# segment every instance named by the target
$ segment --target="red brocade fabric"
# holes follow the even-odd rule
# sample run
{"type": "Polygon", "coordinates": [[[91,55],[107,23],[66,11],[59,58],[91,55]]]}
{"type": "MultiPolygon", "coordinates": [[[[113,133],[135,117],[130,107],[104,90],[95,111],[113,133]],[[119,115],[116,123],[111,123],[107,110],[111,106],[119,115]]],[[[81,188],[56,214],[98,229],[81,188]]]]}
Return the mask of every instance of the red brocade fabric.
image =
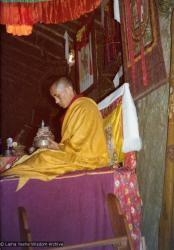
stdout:
{"type": "Polygon", "coordinates": [[[133,242],[134,250],[140,250],[141,228],[141,215],[142,203],[139,191],[138,182],[136,174],[136,157],[134,152],[130,152],[125,154],[125,158],[124,162],[123,167],[115,169],[114,180],[114,192],[118,199],[119,199],[122,210],[126,217],[133,242]]]}
{"type": "Polygon", "coordinates": [[[86,13],[90,12],[97,8],[100,4],[102,0],[51,0],[46,2],[28,3],[0,3],[0,24],[23,24],[32,25],[36,23],[47,23],[45,24],[54,23],[61,23],[77,19],[82,15],[86,13]]]}

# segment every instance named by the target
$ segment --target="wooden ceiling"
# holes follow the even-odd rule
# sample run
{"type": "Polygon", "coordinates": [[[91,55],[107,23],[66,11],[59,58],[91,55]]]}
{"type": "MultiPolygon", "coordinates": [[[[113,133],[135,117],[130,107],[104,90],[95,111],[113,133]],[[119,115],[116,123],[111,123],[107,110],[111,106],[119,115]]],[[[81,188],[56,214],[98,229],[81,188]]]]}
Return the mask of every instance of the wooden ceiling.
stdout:
{"type": "MultiPolygon", "coordinates": [[[[0,26],[1,32],[1,80],[19,81],[24,84],[29,84],[36,83],[39,79],[43,79],[47,75],[48,75],[51,68],[60,67],[66,64],[65,57],[65,45],[64,34],[67,30],[70,37],[74,40],[76,33],[82,26],[85,22],[89,15],[86,15],[77,20],[74,21],[56,25],[52,24],[48,25],[42,24],[38,24],[34,26],[32,34],[29,36],[24,36],[20,37],[11,35],[6,33],[5,26],[0,26]]],[[[96,22],[100,25],[100,19],[98,22],[96,18],[96,22]]]]}

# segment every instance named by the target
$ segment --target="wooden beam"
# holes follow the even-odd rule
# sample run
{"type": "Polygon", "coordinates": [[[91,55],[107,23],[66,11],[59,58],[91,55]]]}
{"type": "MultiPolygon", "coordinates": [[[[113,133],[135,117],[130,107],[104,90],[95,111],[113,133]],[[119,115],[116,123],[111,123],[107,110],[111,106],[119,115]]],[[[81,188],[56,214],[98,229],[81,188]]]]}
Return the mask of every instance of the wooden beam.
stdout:
{"type": "Polygon", "coordinates": [[[29,87],[33,85],[34,83],[33,81],[31,85],[31,81],[22,78],[21,77],[19,81],[19,76],[15,75],[11,73],[7,73],[3,75],[2,74],[0,78],[1,80],[1,90],[2,94],[1,95],[1,99],[3,100],[5,94],[6,97],[6,92],[4,92],[4,90],[6,91],[6,87],[9,86],[15,86],[17,82],[21,81],[20,82],[20,84],[23,86],[29,86],[29,87]],[[4,86],[5,84],[5,88],[4,86]]]}
{"type": "MultiPolygon", "coordinates": [[[[57,54],[56,56],[55,52],[53,56],[53,51],[51,54],[47,49],[48,47],[45,43],[44,47],[45,45],[44,49],[39,47],[35,45],[30,42],[24,41],[24,42],[20,40],[14,39],[9,39],[9,38],[5,36],[1,36],[1,54],[6,50],[6,46],[12,50],[16,50],[21,51],[22,54],[25,54],[24,53],[30,57],[32,57],[40,61],[46,60],[46,63],[48,59],[49,63],[51,60],[55,61],[64,60],[64,51],[62,48],[58,50],[58,48],[56,48],[57,54]],[[58,54],[59,52],[59,56],[58,54]]],[[[54,46],[51,46],[51,42],[50,41],[49,48],[51,48],[53,50],[54,46]]]]}
{"type": "Polygon", "coordinates": [[[35,25],[35,29],[37,30],[40,29],[44,31],[46,31],[53,34],[55,36],[59,38],[60,40],[61,38],[63,42],[64,41],[64,37],[63,34],[59,33],[58,30],[55,29],[53,25],[40,24],[36,24],[38,25],[35,25]]]}
{"type": "Polygon", "coordinates": [[[3,65],[7,65],[8,68],[9,59],[10,57],[10,62],[11,62],[15,65],[24,65],[29,68],[28,69],[33,68],[39,72],[42,72],[43,68],[47,65],[46,64],[45,60],[41,60],[37,61],[30,57],[27,57],[27,54],[23,53],[24,54],[21,54],[15,51],[10,51],[10,53],[7,49],[7,51],[3,51],[1,58],[2,59],[0,59],[3,65]]]}
{"type": "Polygon", "coordinates": [[[58,36],[64,37],[64,34],[66,30],[67,30],[70,36],[71,37],[75,37],[75,33],[77,33],[73,31],[72,33],[72,29],[69,29],[66,25],[66,24],[61,25],[63,24],[56,25],[54,24],[49,24],[48,27],[52,29],[60,35],[58,36]]]}
{"type": "MultiPolygon", "coordinates": [[[[29,42],[26,40],[22,40],[17,37],[11,36],[10,36],[7,34],[2,33],[1,36],[1,53],[3,53],[4,46],[7,44],[12,47],[14,47],[20,49],[22,51],[27,51],[27,53],[35,56],[42,59],[42,61],[45,54],[45,51],[44,53],[43,49],[31,42],[29,42]]],[[[55,57],[55,55],[51,56],[53,58],[60,59],[59,57],[55,57]]]]}
{"type": "Polygon", "coordinates": [[[4,61],[6,62],[0,65],[2,65],[1,70],[2,71],[1,75],[5,76],[10,74],[15,80],[16,81],[21,81],[21,79],[26,80],[29,84],[27,85],[32,85],[32,81],[33,82],[37,83],[39,81],[43,81],[43,79],[50,75],[55,75],[58,71],[60,75],[60,73],[62,70],[62,69],[67,67],[67,65],[66,63],[56,64],[49,64],[48,66],[46,65],[43,67],[42,67],[40,71],[33,70],[33,68],[31,67],[27,67],[27,65],[21,66],[21,64],[17,64],[17,65],[18,66],[14,67],[15,62],[12,61],[8,59],[4,61]]]}
{"type": "Polygon", "coordinates": [[[18,67],[19,69],[19,74],[24,68],[25,72],[35,73],[34,72],[37,74],[39,73],[42,74],[43,70],[44,67],[41,66],[40,68],[32,67],[32,64],[31,67],[26,63],[25,62],[25,61],[12,60],[14,59],[12,58],[10,58],[6,56],[1,57],[0,59],[1,63],[1,69],[6,68],[9,70],[10,67],[16,71],[17,71],[18,67]]]}
{"type": "MultiPolygon", "coordinates": [[[[26,53],[23,49],[22,51],[21,49],[6,42],[4,42],[2,43],[1,44],[1,54],[7,53],[11,54],[10,55],[14,53],[20,56],[21,54],[21,56],[25,56],[25,58],[28,57],[26,58],[31,58],[31,60],[36,61],[38,62],[36,63],[40,63],[42,62],[43,64],[43,58],[30,53],[26,53]]],[[[2,42],[2,40],[0,41],[2,42]]]]}
{"type": "Polygon", "coordinates": [[[41,55],[44,56],[46,54],[47,54],[53,57],[53,58],[60,59],[60,57],[52,53],[47,50],[45,51],[46,50],[41,47],[42,46],[36,45],[28,41],[23,39],[16,36],[15,35],[15,39],[22,43],[23,43],[28,46],[33,47],[31,48],[37,49],[39,50],[41,55]]]}
{"type": "MultiPolygon", "coordinates": [[[[4,58],[2,57],[9,58],[9,57],[14,61],[14,65],[16,61],[21,61],[28,65],[29,68],[31,64],[32,69],[34,67],[39,70],[41,68],[43,68],[39,71],[41,71],[46,67],[51,67],[51,65],[67,64],[66,60],[61,58],[58,60],[59,59],[54,59],[48,55],[46,53],[44,57],[44,58],[40,56],[41,57],[34,56],[30,54],[32,53],[28,53],[22,50],[16,49],[16,47],[10,46],[10,45],[6,43],[2,50],[1,57],[4,58]]],[[[4,62],[5,64],[5,61],[4,62]]]]}
{"type": "Polygon", "coordinates": [[[49,41],[53,44],[55,44],[55,45],[60,47],[60,49],[64,48],[63,43],[63,41],[61,42],[60,43],[58,39],[55,39],[52,37],[43,32],[42,32],[37,29],[33,29],[33,33],[36,35],[38,35],[49,41]]]}
{"type": "Polygon", "coordinates": [[[21,72],[17,70],[18,71],[16,71],[12,69],[10,69],[8,73],[8,71],[5,71],[2,75],[1,73],[1,78],[5,79],[6,78],[12,79],[15,82],[20,82],[18,81],[25,83],[29,86],[33,84],[33,83],[37,83],[38,81],[38,79],[42,78],[36,74],[33,74],[31,77],[31,74],[27,74],[21,71],[21,72]]]}

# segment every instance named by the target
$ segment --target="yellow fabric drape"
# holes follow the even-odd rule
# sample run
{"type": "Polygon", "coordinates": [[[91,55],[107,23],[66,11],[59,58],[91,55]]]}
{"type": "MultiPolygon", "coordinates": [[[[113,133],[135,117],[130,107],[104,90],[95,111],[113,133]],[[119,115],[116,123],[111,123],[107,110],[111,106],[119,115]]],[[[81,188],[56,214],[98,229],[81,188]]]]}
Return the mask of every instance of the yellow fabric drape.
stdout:
{"type": "Polygon", "coordinates": [[[94,169],[107,166],[109,162],[109,156],[107,148],[103,125],[103,120],[95,102],[90,99],[85,97],[81,97],[74,101],[68,109],[65,116],[62,128],[62,139],[60,145],[60,150],[52,150],[44,149],[36,151],[33,155],[23,157],[17,162],[15,166],[8,170],[2,175],[9,176],[13,175],[21,177],[18,186],[18,190],[30,179],[38,179],[46,181],[50,180],[60,175],[77,170],[94,169]]]}
{"type": "Polygon", "coordinates": [[[123,162],[124,160],[124,154],[122,151],[123,138],[122,125],[122,103],[119,103],[109,115],[104,118],[104,127],[106,135],[108,145],[108,149],[110,154],[110,164],[112,165],[123,162]]]}

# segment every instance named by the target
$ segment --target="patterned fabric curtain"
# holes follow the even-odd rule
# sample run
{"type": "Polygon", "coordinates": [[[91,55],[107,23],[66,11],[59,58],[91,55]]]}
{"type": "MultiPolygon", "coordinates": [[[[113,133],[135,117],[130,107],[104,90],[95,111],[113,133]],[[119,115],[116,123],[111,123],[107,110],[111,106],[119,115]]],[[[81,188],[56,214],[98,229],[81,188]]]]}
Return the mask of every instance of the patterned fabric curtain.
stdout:
{"type": "Polygon", "coordinates": [[[28,25],[32,25],[36,23],[47,23],[45,24],[54,23],[56,24],[77,19],[84,14],[92,11],[100,5],[101,0],[52,0],[48,1],[36,0],[8,0],[4,0],[5,2],[1,1],[0,6],[0,24],[11,25],[17,24],[19,25],[23,24],[28,25]]]}

